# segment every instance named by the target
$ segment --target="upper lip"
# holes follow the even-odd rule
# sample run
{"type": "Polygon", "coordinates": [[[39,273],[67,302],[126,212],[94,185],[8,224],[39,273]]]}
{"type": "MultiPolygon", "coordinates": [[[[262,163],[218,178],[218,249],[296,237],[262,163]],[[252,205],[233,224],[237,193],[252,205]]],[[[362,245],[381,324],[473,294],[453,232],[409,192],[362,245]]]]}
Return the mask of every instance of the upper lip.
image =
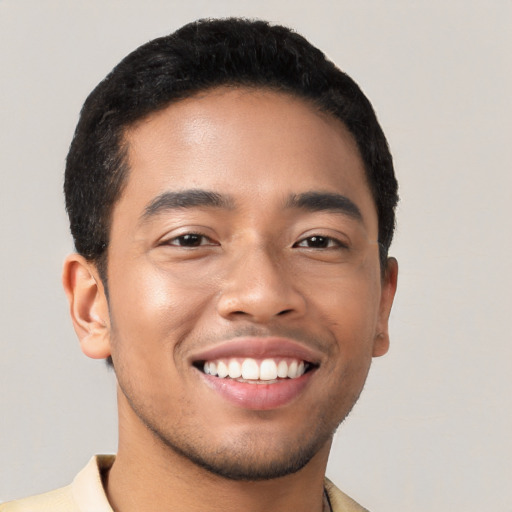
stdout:
{"type": "Polygon", "coordinates": [[[190,359],[192,363],[237,357],[262,359],[267,358],[276,358],[281,357],[294,358],[317,365],[320,363],[321,355],[318,351],[311,348],[298,341],[289,338],[279,337],[241,337],[236,339],[227,340],[191,355],[190,359]]]}

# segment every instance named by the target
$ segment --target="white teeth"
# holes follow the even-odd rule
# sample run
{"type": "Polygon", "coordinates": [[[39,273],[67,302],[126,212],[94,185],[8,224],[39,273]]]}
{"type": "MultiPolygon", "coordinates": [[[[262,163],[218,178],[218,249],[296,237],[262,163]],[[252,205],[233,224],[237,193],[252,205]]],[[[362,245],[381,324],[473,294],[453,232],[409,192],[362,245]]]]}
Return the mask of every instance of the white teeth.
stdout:
{"type": "Polygon", "coordinates": [[[241,368],[242,378],[249,380],[255,380],[259,379],[259,370],[258,363],[254,359],[248,358],[243,361],[241,368]]]}
{"type": "Polygon", "coordinates": [[[231,359],[228,366],[229,373],[229,377],[233,379],[240,378],[242,374],[241,366],[239,362],[237,360],[231,359]]]}
{"type": "Polygon", "coordinates": [[[260,380],[274,380],[278,377],[277,370],[277,365],[273,359],[266,359],[261,362],[259,372],[259,376],[260,380]]]}
{"type": "Polygon", "coordinates": [[[292,379],[297,377],[297,371],[298,365],[297,361],[291,361],[293,362],[289,365],[288,370],[287,376],[292,379]]]}
{"type": "Polygon", "coordinates": [[[281,360],[277,366],[277,376],[281,378],[286,378],[288,375],[288,364],[285,362],[287,361],[281,360]]]}
{"type": "Polygon", "coordinates": [[[208,361],[204,363],[203,369],[204,373],[222,378],[241,379],[255,381],[272,381],[278,378],[298,378],[306,372],[307,365],[304,361],[292,360],[280,360],[277,364],[276,359],[269,358],[258,361],[252,358],[240,359],[232,358],[234,359],[224,360],[208,361]]]}
{"type": "Polygon", "coordinates": [[[219,378],[225,378],[229,373],[227,365],[222,361],[219,361],[217,365],[217,373],[219,378]]]}

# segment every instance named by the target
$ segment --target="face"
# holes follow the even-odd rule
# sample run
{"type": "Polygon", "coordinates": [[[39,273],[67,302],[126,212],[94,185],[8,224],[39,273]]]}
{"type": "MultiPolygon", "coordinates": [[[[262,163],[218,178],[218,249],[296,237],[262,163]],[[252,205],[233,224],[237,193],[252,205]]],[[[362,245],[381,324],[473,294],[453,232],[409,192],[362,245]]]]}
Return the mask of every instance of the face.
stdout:
{"type": "Polygon", "coordinates": [[[234,479],[266,479],[297,471],[319,452],[328,449],[332,435],[358,398],[373,356],[387,351],[387,320],[394,290],[393,278],[381,277],[377,239],[377,216],[356,144],[342,124],[299,99],[275,92],[239,89],[219,89],[180,102],[139,122],[126,133],[130,173],[122,196],[114,208],[108,257],[109,307],[109,343],[120,388],[121,420],[152,433],[165,447],[216,473],[234,479]]]}

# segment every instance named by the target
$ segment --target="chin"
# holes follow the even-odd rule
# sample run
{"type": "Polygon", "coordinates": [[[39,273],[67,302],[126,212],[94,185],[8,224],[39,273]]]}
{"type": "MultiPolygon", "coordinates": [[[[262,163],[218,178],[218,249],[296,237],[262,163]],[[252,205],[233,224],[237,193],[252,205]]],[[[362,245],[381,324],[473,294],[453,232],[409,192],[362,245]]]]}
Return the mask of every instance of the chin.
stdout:
{"type": "Polygon", "coordinates": [[[267,446],[263,449],[257,444],[263,444],[257,442],[253,443],[249,440],[238,441],[235,446],[230,446],[213,451],[200,450],[186,446],[177,446],[167,440],[166,445],[179,456],[187,459],[199,468],[219,477],[235,481],[259,481],[275,479],[296,473],[308,464],[311,460],[325,445],[331,441],[333,435],[329,434],[306,445],[298,446],[298,442],[292,447],[287,443],[279,449],[272,449],[267,446]]]}

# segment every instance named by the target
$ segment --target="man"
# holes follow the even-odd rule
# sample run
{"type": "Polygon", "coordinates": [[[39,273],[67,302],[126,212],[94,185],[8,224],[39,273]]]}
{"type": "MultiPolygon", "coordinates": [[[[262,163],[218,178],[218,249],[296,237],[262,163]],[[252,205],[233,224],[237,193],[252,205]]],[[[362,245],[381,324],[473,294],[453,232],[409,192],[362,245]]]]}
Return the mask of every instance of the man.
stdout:
{"type": "Polygon", "coordinates": [[[117,456],[95,456],[69,487],[2,506],[1,511],[229,511],[334,512],[364,510],[324,478],[333,433],[347,415],[361,392],[372,359],[388,349],[388,320],[397,282],[397,262],[387,255],[393,234],[397,187],[387,143],[370,104],[354,82],[300,36],[284,28],[257,21],[230,19],[197,22],[145,45],[126,57],[86,99],[67,160],[65,184],[66,203],[77,253],[66,258],[63,277],[73,323],[85,355],[110,360],[118,379],[119,446],[117,456]]]}

